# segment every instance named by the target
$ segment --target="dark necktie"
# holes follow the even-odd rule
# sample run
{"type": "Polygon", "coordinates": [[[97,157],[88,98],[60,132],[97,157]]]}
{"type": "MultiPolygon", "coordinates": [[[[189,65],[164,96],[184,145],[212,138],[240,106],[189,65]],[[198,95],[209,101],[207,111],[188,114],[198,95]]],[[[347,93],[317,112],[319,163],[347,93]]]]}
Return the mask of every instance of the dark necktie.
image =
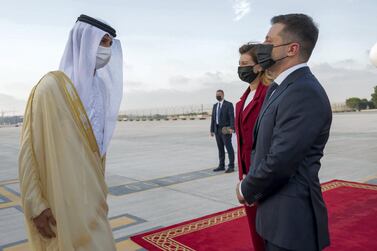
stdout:
{"type": "Polygon", "coordinates": [[[266,95],[266,99],[264,100],[267,100],[271,97],[272,93],[276,90],[279,85],[277,83],[273,82],[272,82],[268,90],[266,95]]]}
{"type": "Polygon", "coordinates": [[[263,111],[268,102],[268,101],[272,94],[278,87],[280,85],[276,84],[278,83],[272,82],[268,90],[267,89],[267,93],[266,96],[262,105],[261,111],[263,111]]]}

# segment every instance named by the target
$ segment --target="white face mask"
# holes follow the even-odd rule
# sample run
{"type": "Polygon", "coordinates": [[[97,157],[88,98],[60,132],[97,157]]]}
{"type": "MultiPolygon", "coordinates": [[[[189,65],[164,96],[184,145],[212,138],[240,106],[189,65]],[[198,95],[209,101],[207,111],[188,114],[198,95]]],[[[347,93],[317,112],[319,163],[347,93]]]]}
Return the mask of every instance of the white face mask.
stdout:
{"type": "Polygon", "coordinates": [[[111,47],[107,47],[99,46],[97,51],[96,60],[96,69],[98,69],[102,68],[110,61],[111,55],[111,47]]]}

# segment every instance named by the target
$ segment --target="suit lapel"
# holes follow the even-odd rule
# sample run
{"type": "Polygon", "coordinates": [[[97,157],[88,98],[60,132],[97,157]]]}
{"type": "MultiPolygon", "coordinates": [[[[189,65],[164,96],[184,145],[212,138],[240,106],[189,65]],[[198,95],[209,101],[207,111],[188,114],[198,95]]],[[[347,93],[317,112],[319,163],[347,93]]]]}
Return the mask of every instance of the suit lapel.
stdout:
{"type": "Polygon", "coordinates": [[[309,73],[310,73],[309,67],[302,67],[291,73],[281,84],[270,97],[269,99],[264,101],[267,104],[264,104],[262,109],[258,117],[256,125],[254,128],[254,139],[253,148],[254,148],[259,130],[260,122],[269,106],[287,89],[289,85],[293,83],[296,79],[304,74],[309,73]]]}
{"type": "Polygon", "coordinates": [[[283,82],[272,94],[268,100],[266,100],[266,103],[262,110],[260,114],[260,118],[262,118],[265,112],[272,103],[283,93],[292,82],[284,81],[283,82]]]}
{"type": "MultiPolygon", "coordinates": [[[[260,83],[259,84],[257,88],[254,96],[250,103],[250,105],[248,104],[244,104],[248,106],[245,110],[242,110],[243,114],[242,121],[244,121],[253,109],[257,103],[257,102],[259,99],[261,94],[262,86],[264,84],[260,83]]],[[[246,102],[247,97],[245,97],[245,101],[243,102],[246,102]]]]}
{"type": "Polygon", "coordinates": [[[260,122],[264,115],[268,107],[285,91],[291,82],[285,81],[283,81],[283,82],[272,94],[268,100],[264,99],[264,104],[262,105],[262,109],[259,114],[256,124],[254,128],[253,135],[254,133],[254,139],[255,139],[253,144],[255,145],[258,132],[260,124],[260,122]]]}

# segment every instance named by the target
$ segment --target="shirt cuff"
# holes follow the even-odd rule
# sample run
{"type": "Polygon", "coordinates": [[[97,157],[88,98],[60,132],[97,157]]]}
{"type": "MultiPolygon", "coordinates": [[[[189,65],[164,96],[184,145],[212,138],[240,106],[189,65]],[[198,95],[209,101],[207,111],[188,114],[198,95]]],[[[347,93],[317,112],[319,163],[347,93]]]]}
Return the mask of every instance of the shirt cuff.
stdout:
{"type": "Polygon", "coordinates": [[[244,195],[243,195],[241,187],[243,180],[239,183],[239,192],[241,196],[245,199],[244,195]]]}

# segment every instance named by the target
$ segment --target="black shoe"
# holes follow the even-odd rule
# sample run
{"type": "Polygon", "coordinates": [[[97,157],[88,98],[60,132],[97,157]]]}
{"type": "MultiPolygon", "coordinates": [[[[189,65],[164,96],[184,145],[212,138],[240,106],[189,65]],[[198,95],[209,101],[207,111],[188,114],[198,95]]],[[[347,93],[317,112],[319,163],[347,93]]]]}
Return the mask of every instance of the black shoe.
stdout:
{"type": "Polygon", "coordinates": [[[234,172],[234,168],[229,168],[224,172],[226,173],[230,173],[234,172]]]}
{"type": "Polygon", "coordinates": [[[219,167],[221,166],[218,167],[212,170],[215,172],[222,171],[226,170],[225,169],[224,167],[219,167]]]}

